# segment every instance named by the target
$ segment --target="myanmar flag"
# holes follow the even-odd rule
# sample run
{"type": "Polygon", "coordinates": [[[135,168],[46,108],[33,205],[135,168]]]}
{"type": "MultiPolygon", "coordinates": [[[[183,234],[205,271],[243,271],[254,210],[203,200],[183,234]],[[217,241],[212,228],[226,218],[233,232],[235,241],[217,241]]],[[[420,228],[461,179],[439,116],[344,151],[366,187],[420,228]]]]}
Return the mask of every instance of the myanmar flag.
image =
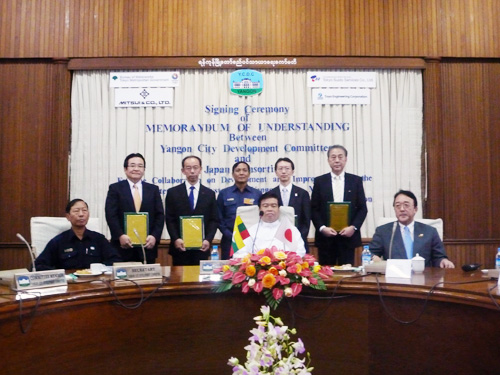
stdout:
{"type": "Polygon", "coordinates": [[[245,246],[243,241],[249,237],[249,233],[240,216],[237,216],[235,220],[234,228],[233,232],[232,243],[230,251],[231,258],[237,251],[245,246]]]}

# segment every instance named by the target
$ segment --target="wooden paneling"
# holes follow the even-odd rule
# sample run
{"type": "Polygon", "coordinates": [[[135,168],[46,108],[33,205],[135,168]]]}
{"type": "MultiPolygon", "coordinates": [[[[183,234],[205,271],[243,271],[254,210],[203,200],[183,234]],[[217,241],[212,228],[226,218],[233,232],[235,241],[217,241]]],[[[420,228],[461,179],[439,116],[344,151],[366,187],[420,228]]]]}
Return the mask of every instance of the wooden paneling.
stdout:
{"type": "Polygon", "coordinates": [[[68,197],[68,161],[70,142],[70,75],[65,64],[54,63],[53,61],[29,61],[0,62],[0,118],[2,135],[0,139],[0,154],[3,176],[0,180],[1,203],[0,208],[0,241],[18,241],[15,234],[19,232],[29,239],[29,222],[31,216],[62,216],[68,197]]]}
{"type": "Polygon", "coordinates": [[[75,0],[2,0],[0,4],[0,57],[69,57],[140,56],[228,56],[243,55],[380,56],[403,56],[498,57],[500,53],[500,40],[497,36],[500,32],[500,6],[497,0],[270,0],[75,0]]]}

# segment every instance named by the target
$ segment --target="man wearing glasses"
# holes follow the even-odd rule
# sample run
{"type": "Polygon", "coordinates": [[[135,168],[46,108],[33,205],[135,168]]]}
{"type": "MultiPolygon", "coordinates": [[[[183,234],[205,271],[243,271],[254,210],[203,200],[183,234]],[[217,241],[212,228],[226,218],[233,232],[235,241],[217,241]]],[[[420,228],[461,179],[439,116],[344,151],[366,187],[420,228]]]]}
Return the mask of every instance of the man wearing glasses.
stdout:
{"type": "Polygon", "coordinates": [[[126,179],[110,185],[107,196],[105,206],[105,212],[106,220],[111,232],[111,242],[114,247],[118,249],[123,261],[136,261],[143,262],[142,247],[133,247],[132,243],[137,243],[138,239],[132,239],[124,232],[124,213],[135,212],[147,212],[149,217],[149,225],[147,238],[140,240],[145,242],[146,263],[155,263],[157,256],[157,251],[164,225],[164,214],[162,202],[158,186],[142,181],[145,171],[146,164],[143,156],[139,153],[134,153],[127,156],[124,161],[124,171],[127,178],[126,179]]]}
{"type": "Polygon", "coordinates": [[[307,238],[310,228],[311,215],[310,198],[309,193],[305,190],[293,184],[292,180],[294,172],[294,164],[292,160],[286,157],[284,158],[279,158],[275,164],[275,172],[280,182],[278,186],[269,191],[273,193],[279,198],[279,204],[283,206],[290,206],[294,208],[295,214],[295,224],[299,230],[305,245],[306,252],[308,252],[307,238]]]}
{"type": "Polygon", "coordinates": [[[198,156],[186,156],[182,161],[182,172],[186,178],[185,182],[169,189],[165,201],[165,216],[166,224],[170,237],[170,248],[169,252],[173,260],[173,265],[199,265],[200,260],[207,260],[210,254],[211,243],[216,233],[218,226],[217,210],[215,192],[201,184],[200,180],[202,161],[198,156]],[[203,215],[204,234],[201,247],[196,249],[191,248],[187,248],[182,235],[180,218],[183,216],[200,216],[203,215]]]}
{"type": "Polygon", "coordinates": [[[382,256],[386,259],[412,259],[417,253],[424,258],[426,267],[454,268],[454,264],[448,259],[442,242],[436,229],[428,225],[414,221],[414,217],[418,210],[416,197],[411,191],[401,190],[395,194],[393,204],[397,220],[396,222],[378,226],[370,244],[370,250],[374,256],[374,260],[379,260],[382,256]]]}

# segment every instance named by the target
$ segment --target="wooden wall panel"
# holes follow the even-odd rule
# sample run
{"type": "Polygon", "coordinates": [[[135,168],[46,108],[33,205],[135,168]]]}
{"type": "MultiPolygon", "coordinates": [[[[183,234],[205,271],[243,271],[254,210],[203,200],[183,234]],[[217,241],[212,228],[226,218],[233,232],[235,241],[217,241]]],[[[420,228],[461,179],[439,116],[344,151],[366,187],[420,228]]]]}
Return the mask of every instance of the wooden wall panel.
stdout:
{"type": "Polygon", "coordinates": [[[18,241],[15,234],[19,232],[29,239],[29,221],[31,216],[62,216],[68,197],[68,161],[70,142],[70,75],[65,64],[56,63],[52,61],[40,62],[18,61],[16,62],[0,62],[0,119],[2,134],[0,138],[0,162],[2,166],[3,177],[0,181],[1,202],[0,207],[0,241],[18,241]]]}
{"type": "Polygon", "coordinates": [[[500,39],[496,37],[500,32],[500,3],[495,0],[212,0],[1,0],[0,5],[0,57],[75,57],[134,56],[235,56],[246,55],[373,56],[391,56],[498,57],[500,53],[500,39]]]}
{"type": "Polygon", "coordinates": [[[443,199],[445,231],[447,238],[461,239],[500,238],[500,223],[498,219],[499,199],[498,201],[499,182],[498,171],[500,166],[498,154],[500,138],[498,100],[500,93],[500,86],[498,86],[499,62],[463,62],[451,61],[441,63],[442,113],[442,142],[434,157],[440,157],[445,161],[441,181],[443,193],[441,197],[433,197],[433,199],[443,199]]]}

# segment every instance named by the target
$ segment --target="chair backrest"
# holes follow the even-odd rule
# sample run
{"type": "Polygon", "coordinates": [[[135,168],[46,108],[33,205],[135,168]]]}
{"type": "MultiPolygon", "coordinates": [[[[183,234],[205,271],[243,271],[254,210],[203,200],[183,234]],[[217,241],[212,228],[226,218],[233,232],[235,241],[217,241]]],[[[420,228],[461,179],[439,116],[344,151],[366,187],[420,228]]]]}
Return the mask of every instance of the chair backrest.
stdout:
{"type": "MultiPolygon", "coordinates": [[[[35,255],[37,256],[43,251],[50,240],[57,235],[71,228],[71,223],[64,217],[32,217],[30,221],[31,243],[35,255]]],[[[87,228],[100,233],[100,222],[99,218],[89,218],[87,228]]]]}
{"type": "MultiPolygon", "coordinates": [[[[236,216],[240,216],[247,229],[259,221],[259,208],[256,204],[251,206],[241,206],[237,208],[236,216]]],[[[295,224],[295,212],[293,207],[289,206],[280,206],[280,217],[287,217],[291,224],[295,224]]]]}
{"type": "MultiPolygon", "coordinates": [[[[423,223],[431,226],[435,228],[437,231],[441,240],[443,240],[443,221],[440,217],[436,219],[415,219],[415,221],[423,223]]],[[[378,226],[392,222],[397,221],[397,218],[393,217],[380,217],[377,222],[378,226]]]]}

